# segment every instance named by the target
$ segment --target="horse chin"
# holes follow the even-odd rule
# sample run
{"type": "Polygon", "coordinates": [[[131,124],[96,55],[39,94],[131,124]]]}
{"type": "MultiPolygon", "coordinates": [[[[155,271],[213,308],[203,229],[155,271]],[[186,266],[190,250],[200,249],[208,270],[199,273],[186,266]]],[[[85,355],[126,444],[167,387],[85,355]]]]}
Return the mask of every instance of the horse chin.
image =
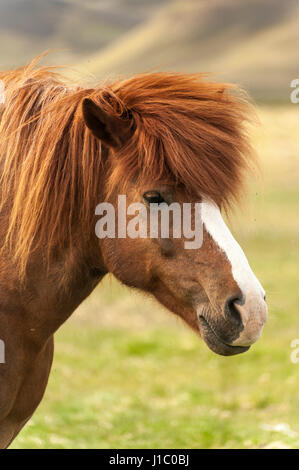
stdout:
{"type": "Polygon", "coordinates": [[[200,333],[202,338],[210,349],[215,353],[219,355],[225,356],[229,356],[239,354],[246,352],[249,348],[249,346],[244,347],[242,346],[232,346],[223,342],[215,333],[207,321],[203,316],[199,316],[198,320],[200,333]]]}

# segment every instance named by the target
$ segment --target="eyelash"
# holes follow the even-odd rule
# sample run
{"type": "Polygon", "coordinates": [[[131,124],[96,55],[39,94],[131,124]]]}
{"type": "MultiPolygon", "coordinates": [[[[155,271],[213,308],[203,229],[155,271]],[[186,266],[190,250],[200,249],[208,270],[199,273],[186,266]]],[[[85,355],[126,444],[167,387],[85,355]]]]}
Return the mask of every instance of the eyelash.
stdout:
{"type": "Polygon", "coordinates": [[[160,204],[165,202],[164,198],[163,198],[159,192],[149,191],[145,193],[144,193],[143,197],[145,201],[149,204],[160,204]]]}

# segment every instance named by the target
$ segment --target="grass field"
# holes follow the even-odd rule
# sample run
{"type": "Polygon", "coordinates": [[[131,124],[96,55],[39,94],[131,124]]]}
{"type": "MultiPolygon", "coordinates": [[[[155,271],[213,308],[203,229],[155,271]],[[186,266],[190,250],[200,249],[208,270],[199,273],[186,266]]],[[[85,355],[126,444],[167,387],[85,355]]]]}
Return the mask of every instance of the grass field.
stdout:
{"type": "Polygon", "coordinates": [[[245,208],[232,217],[231,228],[243,247],[253,268],[267,291],[269,308],[269,318],[262,339],[244,355],[226,358],[214,355],[192,332],[153,302],[120,286],[112,279],[107,279],[63,327],[56,336],[56,353],[49,385],[44,399],[37,412],[10,448],[297,448],[299,444],[299,365],[291,362],[291,341],[299,336],[299,300],[298,277],[299,255],[298,245],[299,235],[298,207],[299,203],[299,137],[298,128],[299,106],[288,107],[274,107],[262,108],[260,113],[262,127],[255,131],[254,138],[264,169],[264,181],[254,181],[250,187],[250,196],[245,208]]]}

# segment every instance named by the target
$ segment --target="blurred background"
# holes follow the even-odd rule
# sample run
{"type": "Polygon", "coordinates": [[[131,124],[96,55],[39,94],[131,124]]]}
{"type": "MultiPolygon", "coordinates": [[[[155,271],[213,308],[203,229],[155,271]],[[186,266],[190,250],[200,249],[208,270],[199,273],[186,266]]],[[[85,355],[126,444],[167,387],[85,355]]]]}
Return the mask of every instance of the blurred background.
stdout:
{"type": "Polygon", "coordinates": [[[299,77],[299,4],[295,0],[93,0],[0,0],[0,69],[21,66],[46,49],[59,48],[42,62],[70,66],[87,82],[129,75],[142,71],[171,70],[182,72],[210,72],[215,80],[233,81],[244,87],[255,101],[260,123],[249,132],[260,157],[263,177],[250,180],[248,196],[243,207],[232,215],[229,223],[233,233],[242,245],[252,267],[268,293],[269,317],[262,339],[244,355],[226,358],[216,356],[178,320],[151,300],[120,285],[108,276],[56,335],[56,353],[49,385],[44,399],[37,412],[13,444],[13,448],[278,448],[295,448],[299,446],[299,365],[291,362],[291,341],[299,337],[298,243],[299,233],[298,209],[299,199],[299,106],[290,102],[291,81],[299,77]]]}

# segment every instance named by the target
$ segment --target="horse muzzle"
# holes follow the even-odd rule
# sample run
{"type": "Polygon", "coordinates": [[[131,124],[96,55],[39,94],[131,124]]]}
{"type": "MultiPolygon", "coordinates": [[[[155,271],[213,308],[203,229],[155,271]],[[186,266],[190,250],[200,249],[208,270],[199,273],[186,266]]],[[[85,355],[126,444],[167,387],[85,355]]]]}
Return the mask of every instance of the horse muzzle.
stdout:
{"type": "Polygon", "coordinates": [[[261,335],[265,323],[267,318],[267,306],[263,297],[257,300],[248,296],[247,300],[243,303],[228,299],[225,305],[223,316],[217,318],[217,322],[210,309],[198,308],[198,324],[201,335],[208,347],[215,353],[226,356],[238,354],[245,352],[249,349],[251,345],[257,341],[261,335]]]}
{"type": "Polygon", "coordinates": [[[210,349],[217,354],[224,356],[229,356],[239,354],[245,352],[249,349],[249,346],[234,346],[225,342],[217,334],[211,325],[207,321],[204,316],[200,315],[198,318],[199,322],[199,327],[202,338],[210,349]]]}
{"type": "Polygon", "coordinates": [[[260,299],[258,303],[253,296],[247,296],[247,301],[242,305],[235,301],[234,306],[240,317],[243,327],[243,328],[239,336],[232,343],[233,346],[249,346],[256,342],[260,337],[262,333],[263,327],[267,319],[268,312],[267,309],[267,305],[264,298],[260,299]]]}

